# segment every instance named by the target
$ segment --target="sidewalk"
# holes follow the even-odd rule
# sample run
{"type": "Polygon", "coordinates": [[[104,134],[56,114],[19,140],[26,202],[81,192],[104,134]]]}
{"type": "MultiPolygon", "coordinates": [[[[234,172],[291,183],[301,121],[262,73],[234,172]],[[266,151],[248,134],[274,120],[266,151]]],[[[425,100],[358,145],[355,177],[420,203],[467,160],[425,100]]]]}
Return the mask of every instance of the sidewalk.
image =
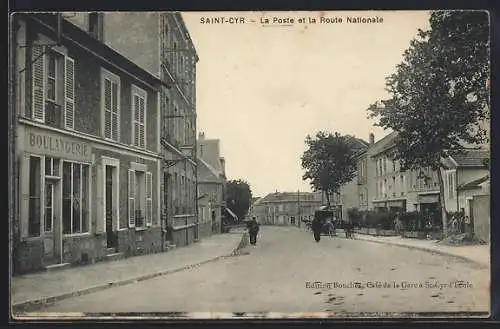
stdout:
{"type": "Polygon", "coordinates": [[[17,277],[11,278],[11,302],[16,309],[25,310],[34,306],[88,293],[143,280],[183,270],[231,255],[238,247],[242,238],[242,233],[233,233],[221,234],[206,238],[188,246],[177,248],[168,252],[132,257],[120,260],[105,262],[101,262],[90,265],[69,268],[56,271],[35,273],[17,277]]]}
{"type": "Polygon", "coordinates": [[[433,252],[444,255],[456,257],[467,261],[476,263],[482,267],[490,267],[490,245],[451,246],[438,244],[436,240],[424,240],[407,238],[403,238],[399,236],[381,237],[355,233],[355,238],[359,240],[363,240],[372,242],[404,247],[412,249],[418,249],[426,251],[433,252]]]}

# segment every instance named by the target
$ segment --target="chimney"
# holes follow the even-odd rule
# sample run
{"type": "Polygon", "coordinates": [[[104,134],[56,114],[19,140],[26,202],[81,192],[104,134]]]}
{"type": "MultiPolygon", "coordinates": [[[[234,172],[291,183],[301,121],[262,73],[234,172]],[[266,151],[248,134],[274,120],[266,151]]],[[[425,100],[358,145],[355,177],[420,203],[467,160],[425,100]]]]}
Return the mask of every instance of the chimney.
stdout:
{"type": "Polygon", "coordinates": [[[222,168],[222,172],[224,175],[225,177],[225,158],[221,157],[218,159],[220,159],[220,163],[222,168]]]}
{"type": "Polygon", "coordinates": [[[369,136],[369,144],[372,145],[374,144],[374,138],[375,138],[373,133],[370,133],[369,136]]]}
{"type": "Polygon", "coordinates": [[[204,140],[205,139],[205,135],[204,132],[200,132],[198,135],[198,139],[200,140],[204,140]]]}

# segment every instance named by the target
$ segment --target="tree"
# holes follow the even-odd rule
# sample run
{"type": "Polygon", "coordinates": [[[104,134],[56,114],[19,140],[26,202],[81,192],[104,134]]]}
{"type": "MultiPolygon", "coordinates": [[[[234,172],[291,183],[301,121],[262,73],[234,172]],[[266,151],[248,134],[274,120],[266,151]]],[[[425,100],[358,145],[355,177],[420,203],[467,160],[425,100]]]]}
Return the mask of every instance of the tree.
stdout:
{"type": "Polygon", "coordinates": [[[487,12],[477,11],[437,11],[430,14],[430,30],[426,31],[419,30],[417,38],[411,41],[410,47],[403,54],[404,61],[396,67],[396,72],[385,79],[390,98],[373,104],[368,109],[369,117],[379,119],[376,125],[396,131],[394,159],[401,161],[402,170],[417,170],[427,167],[437,171],[440,189],[440,201],[444,233],[447,233],[446,223],[447,219],[443,195],[444,190],[443,183],[441,158],[463,152],[465,143],[470,145],[483,143],[487,141],[486,131],[477,124],[487,118],[489,110],[489,93],[488,89],[489,67],[489,24],[487,12]]]}
{"type": "Polygon", "coordinates": [[[355,177],[357,160],[355,150],[348,142],[351,136],[343,136],[338,133],[329,133],[319,131],[313,139],[310,135],[306,136],[305,142],[308,148],[303,154],[301,158],[301,164],[305,172],[303,176],[303,180],[309,180],[314,191],[323,191],[326,195],[328,206],[330,206],[330,195],[338,192],[341,186],[349,182],[355,177]]]}
{"type": "Polygon", "coordinates": [[[239,219],[243,219],[247,215],[249,208],[251,204],[252,194],[250,186],[246,181],[239,179],[237,180],[231,180],[226,183],[226,202],[227,206],[239,219]]]}

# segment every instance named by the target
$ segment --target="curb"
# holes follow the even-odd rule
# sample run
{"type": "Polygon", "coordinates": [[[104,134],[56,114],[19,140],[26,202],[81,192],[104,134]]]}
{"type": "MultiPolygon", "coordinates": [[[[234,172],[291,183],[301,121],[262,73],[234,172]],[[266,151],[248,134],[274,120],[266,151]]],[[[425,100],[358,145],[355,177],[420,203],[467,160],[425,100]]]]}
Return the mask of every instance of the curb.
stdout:
{"type": "Polygon", "coordinates": [[[464,261],[473,263],[477,265],[482,268],[487,268],[488,266],[482,262],[475,260],[465,256],[455,254],[441,250],[437,250],[425,247],[416,246],[400,244],[391,242],[372,240],[360,238],[357,238],[357,240],[382,244],[394,246],[401,247],[409,249],[418,250],[424,251],[441,255],[460,259],[464,261]]]}
{"type": "Polygon", "coordinates": [[[69,298],[81,296],[111,288],[139,282],[166,275],[175,273],[195,268],[208,263],[234,256],[239,254],[240,249],[244,248],[248,241],[246,231],[242,236],[239,243],[229,254],[213,257],[200,262],[173,269],[164,270],[148,274],[143,275],[133,278],[101,284],[91,287],[79,289],[79,290],[48,297],[44,297],[32,300],[22,302],[12,305],[12,309],[13,317],[22,315],[22,313],[26,313],[37,309],[45,305],[60,301],[69,298]]]}

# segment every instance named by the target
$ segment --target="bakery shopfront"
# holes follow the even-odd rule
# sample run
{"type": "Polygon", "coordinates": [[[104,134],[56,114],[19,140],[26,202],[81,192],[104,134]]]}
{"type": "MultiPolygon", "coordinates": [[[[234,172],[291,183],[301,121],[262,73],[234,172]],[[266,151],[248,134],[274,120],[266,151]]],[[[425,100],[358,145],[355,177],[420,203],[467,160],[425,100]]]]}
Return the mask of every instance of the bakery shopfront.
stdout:
{"type": "Polygon", "coordinates": [[[91,186],[92,146],[88,141],[69,135],[33,126],[21,125],[18,131],[18,148],[19,171],[18,190],[20,195],[18,205],[19,209],[17,259],[20,270],[29,270],[72,261],[65,255],[64,240],[77,238],[79,242],[90,247],[91,231],[91,186]]]}

